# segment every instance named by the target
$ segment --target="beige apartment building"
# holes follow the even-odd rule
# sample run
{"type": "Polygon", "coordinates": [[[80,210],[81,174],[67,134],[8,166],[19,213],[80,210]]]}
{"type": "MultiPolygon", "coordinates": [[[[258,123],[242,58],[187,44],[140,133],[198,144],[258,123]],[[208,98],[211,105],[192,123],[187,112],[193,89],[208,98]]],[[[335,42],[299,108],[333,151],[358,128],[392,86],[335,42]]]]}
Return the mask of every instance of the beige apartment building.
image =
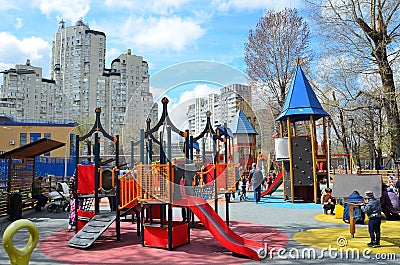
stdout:
{"type": "MultiPolygon", "coordinates": [[[[46,122],[39,123],[27,122],[18,122],[9,117],[0,115],[0,153],[4,153],[24,145],[38,140],[42,138],[47,138],[64,143],[68,142],[66,146],[70,149],[73,144],[71,144],[70,134],[73,133],[76,123],[71,123],[67,124],[46,122]]],[[[66,153],[65,147],[61,147],[44,155],[50,157],[65,157],[66,153]]],[[[68,150],[68,156],[71,150],[68,150]]]]}

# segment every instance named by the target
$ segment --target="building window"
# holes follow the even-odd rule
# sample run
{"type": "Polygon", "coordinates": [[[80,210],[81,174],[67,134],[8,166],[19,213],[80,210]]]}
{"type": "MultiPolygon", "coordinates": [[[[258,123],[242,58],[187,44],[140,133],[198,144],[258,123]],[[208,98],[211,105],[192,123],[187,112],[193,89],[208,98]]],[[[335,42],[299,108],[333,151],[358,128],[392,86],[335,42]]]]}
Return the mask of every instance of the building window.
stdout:
{"type": "Polygon", "coordinates": [[[34,142],[40,139],[41,137],[41,133],[30,133],[30,142],[34,142]]]}
{"type": "Polygon", "coordinates": [[[26,145],[27,143],[27,133],[20,133],[20,146],[26,145]]]}
{"type": "MultiPolygon", "coordinates": [[[[49,139],[51,139],[51,133],[44,133],[43,137],[49,139]]],[[[50,152],[46,152],[48,153],[44,153],[44,156],[50,156],[50,152]]]]}

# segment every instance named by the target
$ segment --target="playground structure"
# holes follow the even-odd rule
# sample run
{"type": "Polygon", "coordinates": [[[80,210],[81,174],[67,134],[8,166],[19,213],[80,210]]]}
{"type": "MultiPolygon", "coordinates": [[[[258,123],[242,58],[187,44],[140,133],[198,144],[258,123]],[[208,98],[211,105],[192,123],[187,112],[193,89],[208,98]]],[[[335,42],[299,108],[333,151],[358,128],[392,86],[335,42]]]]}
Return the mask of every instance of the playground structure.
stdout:
{"type": "Polygon", "coordinates": [[[252,163],[256,162],[256,137],[257,133],[247,118],[245,114],[242,110],[238,110],[231,123],[229,127],[232,132],[232,136],[233,140],[235,157],[234,159],[235,163],[240,164],[241,168],[243,168],[243,173],[247,175],[251,169],[252,163]]]}
{"type": "Polygon", "coordinates": [[[264,156],[266,155],[260,153],[257,158],[257,167],[264,171],[268,174],[274,174],[278,173],[272,181],[272,182],[267,188],[267,189],[261,192],[261,196],[263,197],[267,195],[271,195],[280,187],[283,182],[283,177],[284,171],[283,171],[281,166],[273,157],[274,155],[269,154],[268,156],[264,156]]]}
{"type": "Polygon", "coordinates": [[[279,138],[275,139],[276,158],[281,164],[284,189],[284,199],[292,202],[299,201],[312,201],[318,204],[321,193],[320,184],[325,181],[329,181],[329,168],[328,163],[329,153],[327,145],[327,121],[326,117],[329,115],[322,107],[302,70],[298,60],[295,74],[287,94],[285,102],[281,112],[276,119],[280,124],[279,138]],[[321,126],[322,136],[321,143],[319,148],[317,133],[317,126],[321,126]],[[321,125],[315,122],[320,119],[322,119],[321,125]]]}
{"type": "MultiPolygon", "coordinates": [[[[226,201],[226,222],[218,214],[218,195],[222,193],[227,194],[234,190],[236,179],[236,168],[233,162],[229,160],[229,139],[228,132],[222,128],[214,132],[208,117],[208,121],[203,133],[196,137],[190,136],[188,129],[184,132],[177,129],[170,121],[167,110],[168,98],[162,98],[163,112],[159,121],[154,127],[150,128],[150,120],[146,121],[148,129],[140,131],[140,162],[126,173],[120,176],[118,165],[118,151],[115,158],[115,167],[105,178],[100,167],[99,143],[98,132],[114,142],[118,150],[118,134],[115,138],[106,133],[100,123],[100,110],[96,108],[96,121],[91,131],[81,138],[77,135],[77,148],[80,141],[95,134],[95,145],[94,149],[95,159],[94,165],[86,166],[77,164],[75,190],[74,197],[77,205],[83,201],[93,198],[94,202],[94,211],[77,211],[77,219],[86,219],[87,223],[76,227],[76,234],[69,240],[69,246],[79,248],[89,248],[95,241],[111,224],[115,222],[117,242],[120,240],[120,217],[129,214],[136,215],[137,233],[143,246],[162,248],[171,250],[184,244],[190,243],[190,229],[195,215],[219,242],[225,247],[235,253],[259,260],[263,255],[263,245],[236,235],[229,227],[229,200],[226,201]],[[213,163],[199,167],[193,162],[193,143],[202,138],[209,133],[213,140],[213,163]],[[107,182],[115,191],[115,212],[100,213],[99,204],[99,190],[109,188],[104,186],[107,182]],[[174,160],[171,156],[171,147],[172,131],[185,139],[184,149],[185,159],[184,163],[174,164],[174,160]],[[183,221],[178,221],[173,216],[173,207],[182,208],[183,221]],[[153,157],[153,144],[158,145],[160,152],[159,163],[155,163],[153,157]],[[225,153],[222,164],[219,151],[221,143],[224,145],[225,153]],[[153,134],[158,131],[164,125],[163,131],[157,139],[153,134]],[[215,210],[207,203],[206,199],[214,201],[215,210]],[[163,138],[166,130],[166,142],[163,138]]],[[[203,162],[205,162],[205,149],[203,148],[203,162]]]]}

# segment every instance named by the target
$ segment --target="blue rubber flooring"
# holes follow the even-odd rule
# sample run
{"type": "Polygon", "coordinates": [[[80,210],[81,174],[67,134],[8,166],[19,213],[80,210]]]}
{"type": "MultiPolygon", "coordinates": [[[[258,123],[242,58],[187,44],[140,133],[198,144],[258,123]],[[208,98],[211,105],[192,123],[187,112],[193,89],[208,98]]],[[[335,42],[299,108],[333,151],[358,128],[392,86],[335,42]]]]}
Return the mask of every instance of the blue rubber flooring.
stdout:
{"type": "MultiPolygon", "coordinates": [[[[275,208],[299,209],[322,209],[321,205],[320,204],[301,202],[293,202],[295,203],[284,201],[283,196],[266,196],[261,198],[261,201],[257,205],[275,208]]],[[[248,195],[246,200],[244,201],[248,201],[254,203],[254,199],[253,194],[252,192],[248,192],[247,195],[248,195]]],[[[234,201],[239,201],[238,196],[236,196],[236,200],[234,201]]]]}

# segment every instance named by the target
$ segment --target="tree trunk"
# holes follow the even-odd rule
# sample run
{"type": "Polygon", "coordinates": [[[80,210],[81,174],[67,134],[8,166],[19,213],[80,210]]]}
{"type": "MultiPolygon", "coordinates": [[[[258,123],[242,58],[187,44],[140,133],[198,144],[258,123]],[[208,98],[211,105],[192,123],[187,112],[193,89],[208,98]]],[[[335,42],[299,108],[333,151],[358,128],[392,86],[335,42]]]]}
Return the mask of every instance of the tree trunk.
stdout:
{"type": "MultiPolygon", "coordinates": [[[[387,47],[390,41],[387,35],[387,28],[382,26],[370,28],[361,18],[357,18],[357,22],[366,35],[373,41],[375,47],[372,50],[372,54],[375,58],[378,66],[378,71],[381,78],[383,93],[383,107],[386,113],[386,117],[388,126],[388,133],[390,137],[390,158],[395,159],[399,156],[400,144],[400,119],[397,105],[394,78],[392,69],[388,60],[387,47]]],[[[376,23],[379,25],[385,25],[382,16],[378,15],[376,23]]]]}
{"type": "Polygon", "coordinates": [[[396,98],[396,94],[393,73],[391,67],[387,61],[387,57],[381,57],[384,58],[383,62],[379,62],[379,73],[381,77],[382,81],[383,90],[386,96],[383,99],[383,106],[386,113],[387,122],[388,126],[388,133],[391,137],[390,138],[390,157],[395,160],[399,157],[400,143],[400,120],[396,98]]]}

